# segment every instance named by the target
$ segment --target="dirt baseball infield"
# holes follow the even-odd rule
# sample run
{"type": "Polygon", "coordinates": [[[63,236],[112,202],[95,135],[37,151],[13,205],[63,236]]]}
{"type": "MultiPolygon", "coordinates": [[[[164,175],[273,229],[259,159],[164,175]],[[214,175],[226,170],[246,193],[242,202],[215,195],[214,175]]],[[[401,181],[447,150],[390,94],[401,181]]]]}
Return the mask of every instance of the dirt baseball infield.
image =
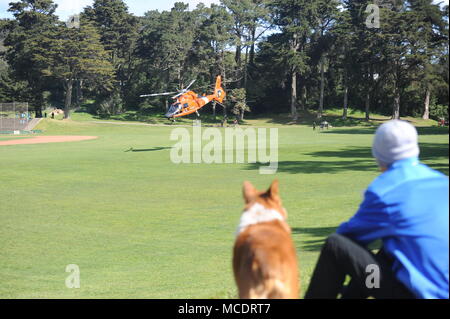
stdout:
{"type": "Polygon", "coordinates": [[[0,141],[0,146],[9,145],[35,144],[47,143],[68,142],[90,140],[98,138],[97,136],[36,136],[38,137],[33,137],[21,139],[15,139],[4,141],[0,141]]]}

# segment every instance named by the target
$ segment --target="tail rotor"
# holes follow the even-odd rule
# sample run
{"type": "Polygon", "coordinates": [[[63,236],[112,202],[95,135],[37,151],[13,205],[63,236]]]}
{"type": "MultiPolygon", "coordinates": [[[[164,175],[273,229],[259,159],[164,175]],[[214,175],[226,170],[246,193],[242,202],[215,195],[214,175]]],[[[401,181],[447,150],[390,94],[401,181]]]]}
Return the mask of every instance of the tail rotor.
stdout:
{"type": "Polygon", "coordinates": [[[222,87],[222,82],[220,74],[218,77],[217,75],[216,81],[214,93],[214,99],[221,104],[222,104],[224,99],[225,99],[226,95],[225,91],[222,87]]]}

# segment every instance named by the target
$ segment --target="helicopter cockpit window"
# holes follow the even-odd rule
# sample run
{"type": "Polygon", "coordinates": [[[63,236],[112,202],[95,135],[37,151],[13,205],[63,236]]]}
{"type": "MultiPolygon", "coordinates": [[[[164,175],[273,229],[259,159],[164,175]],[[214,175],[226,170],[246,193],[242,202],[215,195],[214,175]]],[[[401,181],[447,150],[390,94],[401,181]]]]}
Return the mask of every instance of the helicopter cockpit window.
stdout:
{"type": "Polygon", "coordinates": [[[173,103],[169,109],[168,113],[172,113],[176,112],[180,107],[180,104],[178,103],[174,104],[173,103]]]}

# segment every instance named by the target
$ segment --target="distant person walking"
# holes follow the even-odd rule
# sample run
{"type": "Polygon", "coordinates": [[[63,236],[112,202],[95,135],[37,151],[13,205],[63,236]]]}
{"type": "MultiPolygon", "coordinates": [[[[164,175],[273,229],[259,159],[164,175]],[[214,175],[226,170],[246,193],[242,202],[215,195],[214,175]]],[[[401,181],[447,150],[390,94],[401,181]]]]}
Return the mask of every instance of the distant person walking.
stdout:
{"type": "Polygon", "coordinates": [[[365,192],[364,199],[355,215],[348,221],[340,225],[336,232],[329,237],[323,247],[305,298],[336,298],[339,294],[344,298],[366,298],[371,295],[377,298],[449,298],[449,178],[419,162],[419,151],[417,130],[405,121],[393,120],[382,125],[377,129],[373,143],[372,152],[380,168],[383,173],[373,181],[365,192]],[[368,244],[378,239],[382,239],[383,247],[376,256],[366,248],[368,244]],[[347,274],[352,278],[347,287],[342,287],[347,274]],[[372,278],[368,278],[369,274],[374,274],[372,278]]]}

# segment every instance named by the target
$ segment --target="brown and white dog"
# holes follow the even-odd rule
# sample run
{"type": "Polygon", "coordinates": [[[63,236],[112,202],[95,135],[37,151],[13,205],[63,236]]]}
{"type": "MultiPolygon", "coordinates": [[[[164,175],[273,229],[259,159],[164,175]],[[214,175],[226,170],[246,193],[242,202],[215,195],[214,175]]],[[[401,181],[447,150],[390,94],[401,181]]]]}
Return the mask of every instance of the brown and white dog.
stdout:
{"type": "Polygon", "coordinates": [[[235,279],[239,292],[239,298],[260,299],[264,298],[283,299],[294,299],[299,297],[299,285],[296,253],[291,236],[291,230],[286,222],[287,212],[282,205],[278,189],[278,181],[275,180],[267,192],[258,192],[250,182],[244,182],[243,191],[245,206],[237,231],[233,259],[233,267],[235,279]]]}

